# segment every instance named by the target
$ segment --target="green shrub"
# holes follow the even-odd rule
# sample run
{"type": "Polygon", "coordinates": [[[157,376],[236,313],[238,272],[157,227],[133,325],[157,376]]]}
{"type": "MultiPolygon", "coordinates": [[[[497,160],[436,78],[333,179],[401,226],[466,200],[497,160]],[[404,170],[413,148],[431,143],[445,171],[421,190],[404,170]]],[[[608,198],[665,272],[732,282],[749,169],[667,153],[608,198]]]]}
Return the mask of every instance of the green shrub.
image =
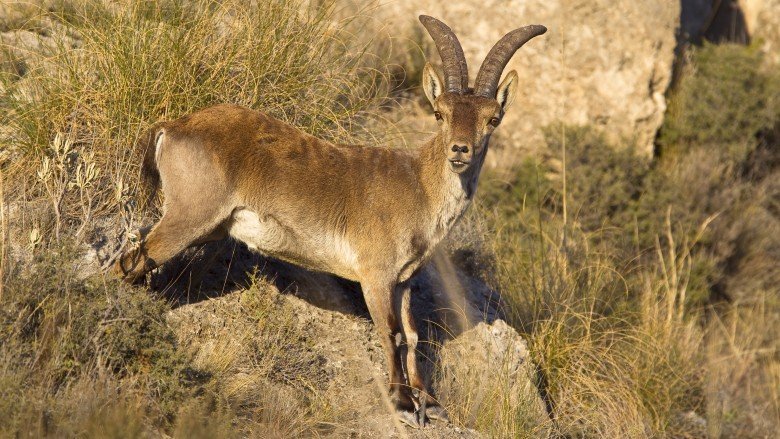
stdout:
{"type": "MultiPolygon", "coordinates": [[[[756,275],[757,253],[769,258],[780,245],[775,233],[780,219],[772,210],[772,202],[767,199],[766,192],[780,162],[779,138],[780,122],[780,74],[763,64],[759,48],[734,45],[706,45],[695,50],[672,96],[659,141],[661,156],[643,183],[642,195],[634,205],[640,249],[653,248],[654,233],[666,220],[667,211],[673,227],[693,233],[703,223],[711,221],[701,242],[702,246],[695,256],[694,294],[689,296],[692,305],[701,306],[711,297],[732,298],[751,296],[743,287],[729,280],[734,277],[747,281],[739,272],[750,271],[756,275]]],[[[777,268],[765,267],[759,277],[769,280],[778,278],[777,268]]],[[[751,282],[755,288],[771,282],[751,282]]]]}
{"type": "Polygon", "coordinates": [[[659,142],[662,154],[674,151],[683,152],[694,146],[703,146],[714,150],[725,149],[736,160],[743,160],[756,144],[756,136],[763,131],[773,129],[780,119],[780,83],[778,75],[766,72],[762,62],[762,54],[758,46],[747,47],[734,44],[716,45],[706,44],[700,48],[695,48],[689,64],[685,68],[677,88],[674,92],[661,131],[659,142]]]}
{"type": "MultiPolygon", "coordinates": [[[[547,128],[546,133],[546,141],[551,152],[556,153],[561,150],[561,142],[565,140],[566,150],[566,198],[568,219],[586,232],[593,233],[593,237],[600,241],[609,240],[609,245],[630,248],[634,237],[630,230],[624,227],[632,223],[631,205],[641,194],[643,180],[649,169],[647,161],[636,153],[632,145],[618,146],[610,144],[604,137],[588,127],[566,127],[564,140],[560,137],[560,129],[547,128]]],[[[562,184],[555,184],[555,202],[557,209],[561,212],[563,203],[562,184]]]]}
{"type": "MultiPolygon", "coordinates": [[[[6,373],[16,378],[26,393],[27,402],[34,405],[44,401],[56,400],[66,394],[71,384],[96,379],[106,373],[115,378],[137,380],[137,391],[155,400],[155,406],[150,415],[158,425],[165,426],[173,418],[181,401],[196,393],[200,385],[208,381],[208,376],[190,367],[188,357],[177,348],[174,334],[165,321],[165,314],[169,309],[167,304],[150,296],[148,292],[96,276],[82,279],[73,262],[79,256],[66,248],[58,250],[45,249],[29,264],[8,267],[0,311],[3,344],[0,348],[0,361],[6,373]]],[[[3,403],[2,408],[3,430],[10,431],[24,426],[14,424],[29,406],[3,403]]],[[[56,408],[50,406],[44,409],[52,411],[56,408]]]]}

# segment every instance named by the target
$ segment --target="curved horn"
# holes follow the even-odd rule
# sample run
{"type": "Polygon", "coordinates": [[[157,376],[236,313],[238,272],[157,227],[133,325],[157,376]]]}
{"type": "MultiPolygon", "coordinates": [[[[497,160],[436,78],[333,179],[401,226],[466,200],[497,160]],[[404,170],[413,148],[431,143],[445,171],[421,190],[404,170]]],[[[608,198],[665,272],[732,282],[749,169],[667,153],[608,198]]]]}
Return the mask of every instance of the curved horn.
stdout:
{"type": "Polygon", "coordinates": [[[483,62],[477,75],[474,88],[475,95],[491,98],[495,98],[497,87],[503,71],[509,61],[515,52],[528,41],[533,38],[546,32],[547,28],[541,25],[530,25],[515,30],[507,34],[498,41],[490,51],[483,62]]]}
{"type": "Polygon", "coordinates": [[[435,18],[424,15],[420,15],[419,19],[426,29],[434,41],[441,59],[442,59],[446,90],[450,92],[463,93],[468,87],[468,71],[465,56],[462,47],[453,31],[446,24],[435,18]]]}

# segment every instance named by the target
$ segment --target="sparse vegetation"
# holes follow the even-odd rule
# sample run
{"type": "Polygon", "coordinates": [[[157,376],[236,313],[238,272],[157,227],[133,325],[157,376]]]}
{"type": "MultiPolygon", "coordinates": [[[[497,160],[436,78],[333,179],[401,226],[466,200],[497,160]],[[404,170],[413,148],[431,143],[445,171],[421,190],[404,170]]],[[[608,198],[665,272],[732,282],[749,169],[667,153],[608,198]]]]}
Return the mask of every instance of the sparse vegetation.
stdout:
{"type": "MultiPolygon", "coordinates": [[[[53,2],[49,9],[23,4],[24,14],[0,22],[0,31],[24,31],[47,36],[45,43],[25,49],[23,64],[15,45],[6,43],[0,57],[0,435],[136,437],[164,434],[176,437],[317,436],[341,431],[334,426],[348,417],[321,395],[329,390],[318,357],[289,309],[269,297],[263,280],[252,276],[232,317],[240,328],[252,328],[252,340],[242,344],[241,333],[195,349],[193,340],[179,341],[168,320],[171,305],[163,298],[83,269],[107,256],[87,246],[133,239],[110,232],[137,227],[146,214],[135,184],[139,160],[131,145],[140,131],[160,118],[170,119],[215,102],[233,102],[261,109],[318,135],[350,142],[372,136],[361,124],[388,98],[382,68],[359,37],[360,16],[337,22],[330,3],[317,8],[305,2],[266,1],[252,7],[239,1],[152,2],[129,0],[116,7],[106,2],[53,2]]],[[[477,204],[465,220],[471,240],[452,242],[472,252],[465,271],[481,276],[501,293],[508,322],[527,339],[553,419],[541,429],[530,428],[528,406],[513,399],[500,376],[490,388],[475,379],[441,390],[455,424],[498,436],[533,436],[549,427],[566,437],[767,437],[780,429],[780,266],[780,135],[780,75],[764,68],[756,48],[724,45],[695,49],[673,95],[653,163],[635,156],[630,145],[614,146],[588,127],[552,127],[547,133],[550,155],[558,157],[564,131],[568,162],[553,165],[530,158],[507,178],[492,174],[483,177],[477,204]],[[562,192],[560,167],[567,167],[567,194],[562,192]]]]}

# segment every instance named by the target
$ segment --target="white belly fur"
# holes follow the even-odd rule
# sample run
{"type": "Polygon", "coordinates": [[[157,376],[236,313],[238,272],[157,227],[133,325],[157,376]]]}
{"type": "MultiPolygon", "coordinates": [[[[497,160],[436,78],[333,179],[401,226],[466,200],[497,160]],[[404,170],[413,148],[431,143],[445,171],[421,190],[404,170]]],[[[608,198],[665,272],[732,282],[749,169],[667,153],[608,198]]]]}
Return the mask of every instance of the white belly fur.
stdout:
{"type": "Polygon", "coordinates": [[[245,208],[235,210],[230,221],[228,229],[230,236],[245,243],[252,250],[314,270],[329,272],[348,279],[356,280],[357,258],[355,253],[343,237],[335,235],[331,232],[319,231],[311,233],[287,227],[271,215],[260,216],[255,212],[245,208]]]}

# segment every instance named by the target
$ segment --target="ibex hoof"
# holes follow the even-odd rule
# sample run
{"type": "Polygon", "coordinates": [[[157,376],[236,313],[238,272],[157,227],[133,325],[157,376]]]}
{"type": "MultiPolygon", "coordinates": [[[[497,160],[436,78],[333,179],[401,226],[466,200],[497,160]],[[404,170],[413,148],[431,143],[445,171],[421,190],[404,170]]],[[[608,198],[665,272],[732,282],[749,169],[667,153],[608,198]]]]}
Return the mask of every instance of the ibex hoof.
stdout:
{"type": "Polygon", "coordinates": [[[428,425],[432,421],[439,421],[449,423],[449,418],[445,409],[440,406],[437,405],[425,407],[424,416],[420,409],[413,412],[405,410],[398,410],[397,412],[401,422],[413,428],[423,428],[428,425]]]}
{"type": "Polygon", "coordinates": [[[424,427],[424,423],[422,426],[419,422],[417,412],[412,412],[404,410],[398,410],[397,414],[398,414],[400,421],[408,426],[416,429],[419,428],[424,427]]]}
{"type": "Polygon", "coordinates": [[[427,397],[424,393],[418,392],[415,396],[418,402],[418,406],[415,413],[419,424],[424,427],[426,423],[426,417],[427,397]]]}

